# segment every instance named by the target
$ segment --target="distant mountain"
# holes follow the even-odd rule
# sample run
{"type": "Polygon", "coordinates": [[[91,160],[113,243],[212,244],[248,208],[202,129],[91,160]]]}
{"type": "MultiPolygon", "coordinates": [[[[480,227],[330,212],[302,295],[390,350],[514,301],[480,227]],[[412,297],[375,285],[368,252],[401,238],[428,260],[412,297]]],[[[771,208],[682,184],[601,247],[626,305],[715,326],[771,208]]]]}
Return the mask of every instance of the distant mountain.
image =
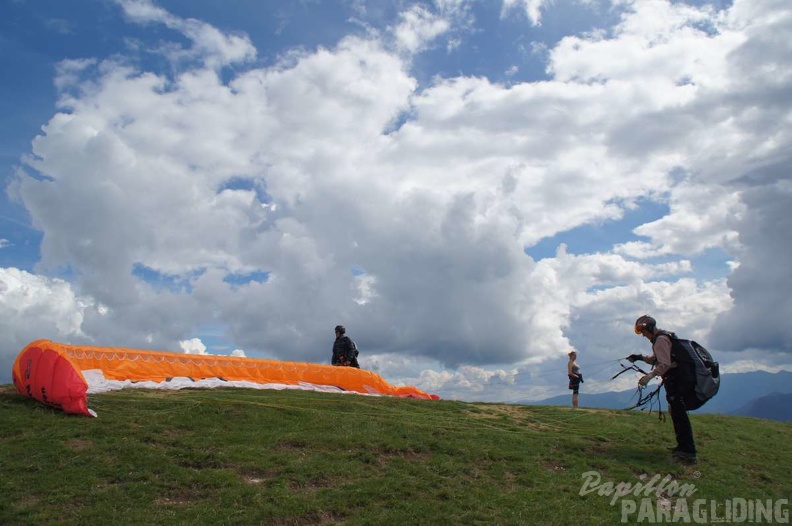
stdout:
{"type": "MultiPolygon", "coordinates": [[[[723,374],[719,393],[696,413],[744,414],[736,412],[743,410],[749,411],[746,407],[765,397],[792,394],[792,372],[783,371],[775,373],[760,371],[744,373],[723,374]]],[[[585,383],[580,395],[581,406],[612,409],[623,409],[634,405],[636,391],[632,389],[626,391],[589,394],[585,393],[585,383]]],[[[567,406],[571,405],[571,395],[566,394],[542,400],[521,402],[530,405],[556,405],[567,406]]],[[[776,407],[776,403],[783,404],[774,400],[765,402],[765,407],[776,407]]],[[[770,414],[782,416],[787,413],[776,411],[770,414]]],[[[777,420],[785,420],[771,416],[764,416],[760,418],[769,418],[777,420]]],[[[781,397],[789,404],[790,398],[781,397]]],[[[665,397],[663,393],[663,407],[665,407],[665,397]]],[[[752,414],[746,416],[759,416],[752,414]]]]}
{"type": "MultiPolygon", "coordinates": [[[[633,405],[636,403],[636,389],[619,392],[610,392],[594,394],[588,394],[584,392],[580,393],[581,402],[580,406],[613,409],[624,409],[633,405]]],[[[527,401],[521,403],[531,405],[571,406],[571,394],[567,394],[536,401],[527,401]]]]}
{"type": "Polygon", "coordinates": [[[783,421],[792,421],[792,393],[774,393],[769,395],[758,398],[746,404],[732,414],[736,415],[760,418],[783,421]]]}

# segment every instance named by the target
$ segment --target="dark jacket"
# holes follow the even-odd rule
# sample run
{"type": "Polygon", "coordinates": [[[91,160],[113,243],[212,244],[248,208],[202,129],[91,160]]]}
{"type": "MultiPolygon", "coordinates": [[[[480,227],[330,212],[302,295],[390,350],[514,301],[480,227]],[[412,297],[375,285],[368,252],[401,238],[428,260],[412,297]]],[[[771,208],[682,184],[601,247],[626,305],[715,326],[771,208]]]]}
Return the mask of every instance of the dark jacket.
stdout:
{"type": "Polygon", "coordinates": [[[356,357],[355,348],[350,338],[346,335],[342,335],[336,338],[333,345],[331,365],[352,365],[357,363],[356,357]]]}

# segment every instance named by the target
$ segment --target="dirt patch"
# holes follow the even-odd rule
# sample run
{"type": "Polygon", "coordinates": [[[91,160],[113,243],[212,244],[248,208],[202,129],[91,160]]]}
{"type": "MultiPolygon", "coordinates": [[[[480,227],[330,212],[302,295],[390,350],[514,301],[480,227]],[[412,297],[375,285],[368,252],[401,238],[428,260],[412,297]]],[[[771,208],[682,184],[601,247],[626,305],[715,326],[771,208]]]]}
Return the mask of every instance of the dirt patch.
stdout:
{"type": "Polygon", "coordinates": [[[40,502],[39,498],[35,496],[28,495],[16,502],[16,507],[22,509],[29,509],[34,508],[38,506],[40,502]]]}
{"type": "Polygon", "coordinates": [[[569,468],[562,463],[554,461],[546,461],[541,463],[542,466],[547,469],[556,472],[561,472],[565,471],[569,468]]]}
{"type": "Polygon", "coordinates": [[[536,431],[559,430],[559,426],[536,420],[531,413],[529,408],[512,405],[499,405],[485,408],[481,408],[477,411],[465,411],[466,415],[475,419],[484,420],[495,423],[506,423],[517,426],[523,429],[527,429],[536,431]]]}
{"type": "Polygon", "coordinates": [[[3,385],[0,385],[0,395],[14,395],[18,394],[13,384],[7,384],[3,385]]]}
{"type": "Polygon", "coordinates": [[[90,440],[84,439],[70,439],[65,442],[65,446],[71,450],[80,451],[86,450],[91,448],[94,446],[94,442],[90,440]]]}
{"type": "MultiPolygon", "coordinates": [[[[589,408],[583,407],[579,407],[574,411],[583,412],[603,415],[612,416],[614,411],[609,409],[589,408]]],[[[617,416],[623,416],[625,415],[617,414],[617,416]]]]}
{"type": "Polygon", "coordinates": [[[476,411],[465,410],[466,414],[475,418],[500,418],[504,416],[524,416],[526,412],[526,408],[509,405],[493,405],[495,406],[478,407],[476,411]]]}

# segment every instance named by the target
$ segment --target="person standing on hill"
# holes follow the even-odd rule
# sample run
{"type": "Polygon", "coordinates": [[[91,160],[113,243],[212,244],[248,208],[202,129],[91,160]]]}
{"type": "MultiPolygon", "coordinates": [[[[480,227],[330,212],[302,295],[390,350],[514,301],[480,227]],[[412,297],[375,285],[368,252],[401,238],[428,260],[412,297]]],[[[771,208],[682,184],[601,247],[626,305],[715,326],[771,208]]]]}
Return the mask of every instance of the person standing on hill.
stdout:
{"type": "Polygon", "coordinates": [[[569,359],[568,366],[568,373],[569,383],[568,388],[573,391],[572,398],[572,405],[574,408],[578,408],[579,400],[579,386],[583,381],[583,377],[580,371],[580,368],[576,362],[577,355],[575,351],[568,352],[569,359]]]}
{"type": "Polygon", "coordinates": [[[347,366],[359,368],[357,358],[358,352],[355,344],[349,337],[345,335],[346,329],[341,325],[335,326],[335,340],[333,346],[331,364],[335,366],[347,366]]]}
{"type": "Polygon", "coordinates": [[[627,358],[632,364],[639,359],[654,366],[652,371],[642,377],[639,381],[639,386],[644,387],[655,377],[662,377],[666,392],[666,397],[674,428],[677,444],[675,448],[669,448],[675,459],[690,464],[697,463],[697,453],[690,421],[682,394],[682,389],[676,365],[672,360],[673,334],[657,328],[656,320],[648,315],[643,315],[636,320],[634,327],[634,332],[648,339],[652,345],[652,355],[633,354],[627,358]]]}

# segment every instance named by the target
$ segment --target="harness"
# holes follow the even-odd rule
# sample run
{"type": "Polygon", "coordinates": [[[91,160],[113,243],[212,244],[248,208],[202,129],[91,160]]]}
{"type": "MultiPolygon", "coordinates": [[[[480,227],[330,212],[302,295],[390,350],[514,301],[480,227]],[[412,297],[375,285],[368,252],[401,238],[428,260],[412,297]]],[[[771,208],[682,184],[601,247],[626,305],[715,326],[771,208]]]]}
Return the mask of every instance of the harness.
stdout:
{"type": "MultiPolygon", "coordinates": [[[[650,392],[644,393],[646,388],[639,385],[633,398],[637,395],[638,401],[632,406],[624,409],[629,410],[639,408],[642,412],[648,406],[650,415],[654,407],[655,401],[657,404],[658,420],[665,422],[666,418],[662,410],[660,394],[660,391],[664,384],[664,381],[661,377],[661,383],[655,389],[650,392]]],[[[649,374],[632,362],[628,367],[619,360],[619,365],[623,368],[610,379],[613,380],[622,374],[629,371],[639,372],[644,375],[649,374]]]]}

